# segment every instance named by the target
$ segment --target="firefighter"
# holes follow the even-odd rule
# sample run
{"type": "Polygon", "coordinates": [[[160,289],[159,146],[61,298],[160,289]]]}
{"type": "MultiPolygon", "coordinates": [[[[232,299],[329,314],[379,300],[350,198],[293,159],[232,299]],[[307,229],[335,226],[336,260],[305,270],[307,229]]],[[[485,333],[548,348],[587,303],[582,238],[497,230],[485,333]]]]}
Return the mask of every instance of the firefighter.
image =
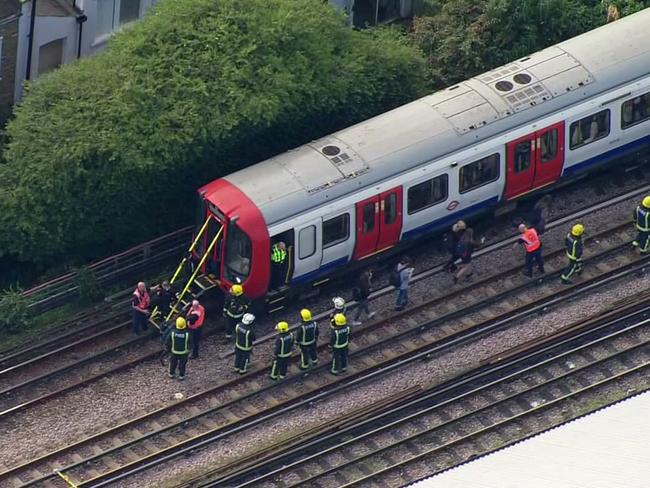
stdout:
{"type": "Polygon", "coordinates": [[[581,224],[575,224],[567,235],[565,241],[566,254],[568,258],[569,262],[561,276],[561,280],[563,284],[570,284],[572,275],[581,273],[583,264],[582,263],[583,245],[582,240],[582,236],[584,232],[584,226],[581,224]]]}
{"type": "Polygon", "coordinates": [[[133,295],[131,307],[132,308],[133,330],[136,335],[140,335],[140,333],[147,330],[148,318],[150,314],[150,310],[149,310],[151,301],[149,293],[144,282],[139,282],[132,294],[133,295]]]}
{"type": "Polygon", "coordinates": [[[306,309],[302,309],[300,312],[302,322],[297,332],[296,342],[299,344],[301,353],[300,358],[300,369],[305,370],[318,363],[317,347],[317,343],[319,335],[319,331],[318,324],[312,318],[310,310],[306,309]]]}
{"type": "Polygon", "coordinates": [[[229,295],[226,299],[223,310],[223,315],[226,319],[226,339],[231,339],[233,335],[236,324],[238,323],[246,312],[249,306],[248,301],[243,294],[243,287],[239,284],[233,284],[230,289],[229,295]]]}
{"type": "Polygon", "coordinates": [[[332,301],[334,306],[334,310],[330,313],[329,320],[331,327],[335,326],[334,318],[336,314],[345,314],[347,309],[345,300],[341,297],[335,297],[332,301]]]}
{"type": "Polygon", "coordinates": [[[177,367],[179,373],[178,380],[184,380],[186,372],[186,368],[189,352],[189,345],[190,335],[186,328],[186,320],[181,316],[176,319],[176,327],[169,336],[167,347],[171,354],[168,374],[170,378],[174,378],[177,367]]]}
{"type": "Polygon", "coordinates": [[[246,374],[250,360],[250,356],[255,338],[255,333],[253,327],[255,316],[247,312],[242,318],[241,322],[238,323],[235,328],[235,371],[241,374],[246,374]]]}
{"type": "Polygon", "coordinates": [[[279,241],[272,246],[271,251],[271,263],[272,267],[271,272],[271,289],[279,289],[283,287],[285,283],[287,258],[286,245],[283,241],[279,241]]]}
{"type": "Polygon", "coordinates": [[[334,316],[334,326],[331,330],[330,341],[330,345],[332,349],[332,356],[331,373],[335,375],[346,371],[347,367],[348,350],[349,342],[350,329],[347,325],[346,317],[340,313],[334,316]]]}
{"type": "Polygon", "coordinates": [[[194,299],[191,303],[191,306],[187,314],[187,320],[191,343],[192,348],[192,352],[190,359],[199,359],[199,345],[202,333],[202,328],[205,318],[205,310],[198,300],[194,299]]]}
{"type": "Polygon", "coordinates": [[[514,243],[513,248],[515,248],[518,244],[522,244],[526,252],[525,264],[526,268],[524,274],[531,279],[533,275],[533,264],[536,263],[541,274],[545,274],[542,250],[542,243],[535,229],[533,228],[528,228],[523,224],[519,224],[518,229],[521,235],[517,242],[514,243]]]}
{"type": "Polygon", "coordinates": [[[640,253],[646,253],[650,251],[650,194],[642,200],[641,205],[637,206],[634,212],[634,221],[638,234],[636,238],[633,242],[633,246],[637,247],[640,253]]]}
{"type": "Polygon", "coordinates": [[[289,331],[289,326],[287,322],[281,321],[276,325],[275,329],[278,333],[275,344],[274,355],[270,376],[272,380],[284,379],[286,376],[289,363],[292,353],[294,342],[293,336],[289,331]]]}

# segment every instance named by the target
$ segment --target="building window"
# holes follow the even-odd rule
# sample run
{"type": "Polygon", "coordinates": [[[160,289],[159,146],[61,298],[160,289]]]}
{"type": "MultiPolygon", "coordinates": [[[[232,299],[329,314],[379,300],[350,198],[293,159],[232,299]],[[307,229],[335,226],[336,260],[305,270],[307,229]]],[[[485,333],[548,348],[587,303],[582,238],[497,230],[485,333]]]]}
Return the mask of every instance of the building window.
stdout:
{"type": "Polygon", "coordinates": [[[464,193],[494,181],[498,179],[499,175],[499,166],[500,158],[498,153],[497,153],[464,166],[460,170],[459,192],[464,193]]]}
{"type": "Polygon", "coordinates": [[[41,75],[51,71],[61,66],[63,59],[63,51],[64,39],[57,39],[57,40],[41,45],[39,49],[38,70],[38,75],[41,75]]]}
{"type": "Polygon", "coordinates": [[[650,119],[650,92],[643,95],[639,96],[627,101],[622,104],[622,113],[621,128],[625,129],[644,121],[650,119]]]}
{"type": "Polygon", "coordinates": [[[408,214],[412,214],[431,206],[446,200],[448,193],[448,176],[445,174],[426,181],[409,188],[408,193],[408,214]]]}
{"type": "Polygon", "coordinates": [[[316,227],[313,225],[307,227],[300,230],[299,235],[299,259],[305,259],[315,254],[316,248],[316,227]]]}
{"type": "Polygon", "coordinates": [[[573,150],[608,136],[610,131],[610,110],[607,109],[584,118],[578,121],[574,122],[570,125],[570,149],[573,150]]]}
{"type": "Polygon", "coordinates": [[[336,245],[347,240],[349,236],[349,225],[350,223],[349,214],[346,213],[331,219],[323,221],[322,235],[323,245],[323,249],[336,245]]]}
{"type": "Polygon", "coordinates": [[[97,18],[96,37],[104,36],[114,31],[123,24],[137,20],[140,16],[141,6],[141,0],[97,0],[97,18]]]}

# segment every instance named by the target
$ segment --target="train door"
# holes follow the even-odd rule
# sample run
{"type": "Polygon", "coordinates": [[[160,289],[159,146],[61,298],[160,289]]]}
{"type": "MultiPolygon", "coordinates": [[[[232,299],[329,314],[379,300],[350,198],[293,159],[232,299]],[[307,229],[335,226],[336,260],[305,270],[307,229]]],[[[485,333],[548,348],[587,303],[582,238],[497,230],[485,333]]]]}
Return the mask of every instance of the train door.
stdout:
{"type": "Polygon", "coordinates": [[[402,187],[397,187],[357,203],[356,208],[356,238],[354,258],[361,259],[393,245],[398,241],[401,230],[402,216],[402,187]]]}
{"type": "Polygon", "coordinates": [[[507,144],[507,172],[505,198],[510,199],[551,183],[559,178],[564,160],[564,123],[560,122],[517,139],[507,144]]]}

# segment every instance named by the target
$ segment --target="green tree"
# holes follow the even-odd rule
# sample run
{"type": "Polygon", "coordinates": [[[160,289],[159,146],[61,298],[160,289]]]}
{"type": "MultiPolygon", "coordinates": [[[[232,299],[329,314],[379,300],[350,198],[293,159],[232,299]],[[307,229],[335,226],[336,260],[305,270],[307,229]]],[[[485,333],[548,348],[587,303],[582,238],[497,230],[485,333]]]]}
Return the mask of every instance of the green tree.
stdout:
{"type": "Polygon", "coordinates": [[[0,253],[44,264],[97,257],[188,223],[193,209],[196,188],[205,182],[341,127],[369,117],[416,98],[425,92],[425,60],[398,29],[359,32],[349,29],[342,14],[322,2],[304,0],[162,0],[144,20],[112,38],[105,53],[61,69],[27,87],[26,96],[8,127],[7,164],[0,165],[0,227],[11,230],[0,234],[0,253]]]}

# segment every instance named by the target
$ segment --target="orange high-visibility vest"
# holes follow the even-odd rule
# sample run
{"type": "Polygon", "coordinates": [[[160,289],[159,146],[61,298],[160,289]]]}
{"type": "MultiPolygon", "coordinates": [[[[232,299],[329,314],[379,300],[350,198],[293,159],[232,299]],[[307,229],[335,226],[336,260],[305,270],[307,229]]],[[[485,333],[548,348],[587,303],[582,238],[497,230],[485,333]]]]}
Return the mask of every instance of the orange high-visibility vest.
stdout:
{"type": "Polygon", "coordinates": [[[143,293],[142,293],[136,288],[133,293],[137,298],[139,303],[135,306],[141,310],[146,310],[149,308],[150,304],[150,297],[147,291],[143,293]]]}
{"type": "Polygon", "coordinates": [[[196,329],[200,328],[203,324],[205,317],[205,309],[201,304],[196,307],[192,306],[189,311],[188,315],[192,314],[197,315],[197,320],[193,324],[189,324],[188,327],[191,329],[196,329]]]}
{"type": "Polygon", "coordinates": [[[524,245],[527,252],[533,252],[539,249],[541,245],[541,242],[535,229],[531,228],[525,231],[520,238],[524,241],[524,245]]]}

